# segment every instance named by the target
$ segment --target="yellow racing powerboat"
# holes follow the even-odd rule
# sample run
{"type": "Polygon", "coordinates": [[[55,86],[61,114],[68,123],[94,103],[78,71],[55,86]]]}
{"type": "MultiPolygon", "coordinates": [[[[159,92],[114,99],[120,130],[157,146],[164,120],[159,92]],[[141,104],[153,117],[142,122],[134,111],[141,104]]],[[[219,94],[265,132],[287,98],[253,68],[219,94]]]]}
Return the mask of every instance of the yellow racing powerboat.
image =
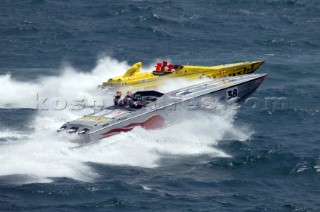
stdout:
{"type": "Polygon", "coordinates": [[[157,63],[154,71],[150,72],[141,72],[140,70],[142,66],[141,62],[136,63],[131,67],[126,72],[123,76],[114,77],[102,83],[102,88],[117,88],[121,87],[127,89],[148,89],[155,88],[162,84],[165,80],[173,78],[184,78],[188,80],[193,80],[205,77],[212,78],[217,78],[247,74],[253,73],[256,70],[265,62],[261,60],[262,61],[244,62],[240,62],[228,64],[219,65],[215,66],[201,66],[179,65],[167,64],[167,61],[163,61],[162,63],[157,63]]]}

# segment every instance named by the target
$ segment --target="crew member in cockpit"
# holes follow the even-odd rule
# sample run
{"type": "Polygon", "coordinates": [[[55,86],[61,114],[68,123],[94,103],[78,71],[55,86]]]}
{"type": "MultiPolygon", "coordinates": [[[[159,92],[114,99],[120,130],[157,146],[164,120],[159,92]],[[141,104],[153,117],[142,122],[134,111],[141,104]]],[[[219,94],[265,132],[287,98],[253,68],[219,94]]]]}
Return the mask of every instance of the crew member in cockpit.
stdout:
{"type": "Polygon", "coordinates": [[[143,105],[141,101],[134,101],[133,98],[133,93],[131,91],[127,91],[126,97],[123,100],[121,105],[124,106],[126,106],[132,108],[140,109],[143,105]]]}
{"type": "Polygon", "coordinates": [[[131,91],[127,91],[127,93],[124,99],[123,100],[123,105],[126,106],[131,106],[129,105],[133,103],[132,96],[132,92],[131,91]]]}
{"type": "Polygon", "coordinates": [[[156,67],[155,65],[155,70],[157,71],[161,71],[161,63],[157,63],[156,67]]]}
{"type": "Polygon", "coordinates": [[[115,93],[117,94],[114,96],[114,105],[122,106],[123,103],[121,102],[123,101],[121,97],[122,96],[122,92],[123,91],[119,90],[115,93]]]}
{"type": "Polygon", "coordinates": [[[161,71],[165,71],[165,70],[167,67],[167,61],[165,59],[162,64],[161,71]]]}

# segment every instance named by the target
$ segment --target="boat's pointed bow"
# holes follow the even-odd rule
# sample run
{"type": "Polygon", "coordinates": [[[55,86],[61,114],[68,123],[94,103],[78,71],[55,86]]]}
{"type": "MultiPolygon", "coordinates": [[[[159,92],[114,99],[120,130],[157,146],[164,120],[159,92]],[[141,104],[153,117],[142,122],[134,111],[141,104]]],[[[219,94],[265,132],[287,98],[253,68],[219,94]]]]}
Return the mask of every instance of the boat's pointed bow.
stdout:
{"type": "Polygon", "coordinates": [[[265,61],[264,60],[260,60],[260,61],[255,62],[255,69],[258,69],[261,65],[265,63],[265,61]]]}

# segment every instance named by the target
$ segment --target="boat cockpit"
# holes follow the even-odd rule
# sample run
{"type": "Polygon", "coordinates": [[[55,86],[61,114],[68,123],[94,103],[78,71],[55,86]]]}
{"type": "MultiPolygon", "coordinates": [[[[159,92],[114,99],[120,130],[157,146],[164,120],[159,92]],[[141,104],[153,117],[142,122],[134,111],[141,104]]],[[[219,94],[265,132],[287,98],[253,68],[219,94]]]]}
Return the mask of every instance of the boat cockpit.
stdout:
{"type": "Polygon", "coordinates": [[[154,74],[152,75],[158,76],[162,76],[174,73],[174,72],[183,68],[183,66],[181,65],[174,65],[170,63],[171,64],[166,63],[168,62],[164,60],[161,64],[159,61],[155,67],[155,71],[151,72],[154,74]]]}

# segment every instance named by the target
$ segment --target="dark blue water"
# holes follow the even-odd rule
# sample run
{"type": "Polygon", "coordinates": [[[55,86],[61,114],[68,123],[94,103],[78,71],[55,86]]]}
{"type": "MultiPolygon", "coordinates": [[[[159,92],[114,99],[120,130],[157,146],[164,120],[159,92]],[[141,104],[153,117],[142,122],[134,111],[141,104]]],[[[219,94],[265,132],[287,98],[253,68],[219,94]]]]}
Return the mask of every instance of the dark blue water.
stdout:
{"type": "Polygon", "coordinates": [[[320,48],[320,2],[316,0],[286,0],[148,1],[110,1],[94,0],[90,1],[28,0],[24,1],[2,0],[0,6],[0,186],[0,210],[85,211],[91,210],[132,211],[320,211],[320,125],[319,114],[320,90],[319,86],[320,48]],[[140,129],[106,139],[95,145],[73,149],[74,144],[66,139],[55,134],[55,130],[63,123],[89,111],[48,110],[42,111],[35,109],[37,104],[36,96],[69,98],[79,96],[89,97],[94,94],[96,85],[109,77],[122,73],[133,63],[141,60],[148,71],[157,60],[165,58],[179,64],[212,65],[240,61],[267,60],[257,72],[269,74],[266,81],[248,101],[237,108],[229,108],[213,114],[193,114],[183,122],[162,130],[150,131],[140,129]]]}

